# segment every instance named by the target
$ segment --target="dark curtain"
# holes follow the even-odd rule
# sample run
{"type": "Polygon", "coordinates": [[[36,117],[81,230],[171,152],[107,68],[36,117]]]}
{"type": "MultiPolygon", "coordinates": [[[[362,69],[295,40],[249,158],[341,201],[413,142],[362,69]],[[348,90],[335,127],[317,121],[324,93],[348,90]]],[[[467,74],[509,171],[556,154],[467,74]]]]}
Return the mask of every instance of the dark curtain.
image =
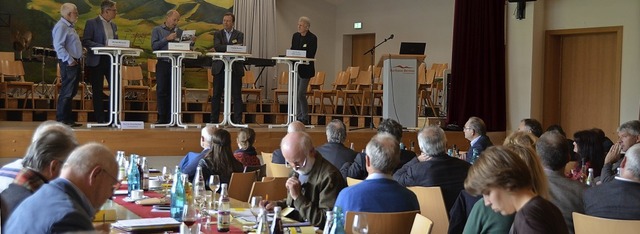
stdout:
{"type": "Polygon", "coordinates": [[[488,131],[506,131],[506,95],[505,72],[505,45],[504,20],[505,2],[500,0],[456,0],[455,5],[452,60],[451,69],[452,73],[450,95],[448,106],[448,124],[457,124],[462,127],[469,117],[476,116],[484,120],[488,131]]]}

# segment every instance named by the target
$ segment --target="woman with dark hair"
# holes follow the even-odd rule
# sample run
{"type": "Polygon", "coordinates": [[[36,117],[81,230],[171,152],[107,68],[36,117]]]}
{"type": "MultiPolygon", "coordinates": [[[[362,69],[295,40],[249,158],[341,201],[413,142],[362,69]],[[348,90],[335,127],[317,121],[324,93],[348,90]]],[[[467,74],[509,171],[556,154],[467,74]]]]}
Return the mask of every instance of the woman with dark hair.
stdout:
{"type": "Polygon", "coordinates": [[[232,173],[237,172],[243,172],[243,165],[235,159],[231,150],[231,138],[229,132],[223,129],[216,129],[211,136],[210,150],[206,156],[200,160],[198,165],[202,167],[202,171],[204,178],[207,190],[209,190],[208,179],[211,175],[219,175],[221,183],[229,183],[232,173]]]}
{"type": "MultiPolygon", "coordinates": [[[[581,176],[583,164],[587,168],[593,168],[594,173],[594,177],[599,176],[604,163],[604,153],[602,145],[602,141],[599,136],[597,132],[592,130],[582,130],[574,133],[574,149],[573,151],[577,153],[578,162],[575,168],[570,173],[569,177],[574,180],[579,180],[581,176]]],[[[588,173],[586,170],[584,173],[588,173]]]]}

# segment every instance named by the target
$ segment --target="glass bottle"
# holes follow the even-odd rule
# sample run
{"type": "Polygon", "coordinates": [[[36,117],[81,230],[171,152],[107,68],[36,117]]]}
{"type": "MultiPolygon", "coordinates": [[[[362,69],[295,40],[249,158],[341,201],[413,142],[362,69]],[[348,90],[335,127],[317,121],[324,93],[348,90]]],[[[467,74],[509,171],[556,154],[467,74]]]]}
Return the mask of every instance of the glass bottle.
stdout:
{"type": "Polygon", "coordinates": [[[323,234],[330,234],[331,229],[333,224],[334,216],[333,211],[329,210],[327,211],[326,212],[326,218],[325,225],[323,229],[323,234]]]}
{"type": "Polygon", "coordinates": [[[284,234],[283,223],[282,224],[281,211],[281,207],[277,206],[275,207],[274,208],[274,218],[271,227],[270,234],[284,234]]]}
{"type": "Polygon", "coordinates": [[[124,154],[126,153],[123,151],[117,151],[118,168],[118,172],[117,179],[120,181],[124,180],[126,176],[126,171],[125,162],[126,160],[124,154]]]}
{"type": "Polygon", "coordinates": [[[594,184],[594,173],[593,168],[588,168],[588,175],[586,179],[585,184],[588,186],[593,186],[594,184]]]}
{"type": "Polygon", "coordinates": [[[182,215],[183,207],[185,203],[185,197],[184,182],[182,179],[182,174],[178,167],[176,166],[175,172],[173,180],[173,184],[171,190],[171,207],[170,211],[171,213],[171,217],[181,222],[182,220],[182,215]]]}
{"type": "Polygon", "coordinates": [[[138,168],[135,164],[137,158],[137,154],[131,154],[130,159],[132,163],[132,164],[129,169],[128,176],[128,197],[131,197],[131,191],[141,189],[140,182],[140,172],[138,168]]]}
{"type": "Polygon", "coordinates": [[[257,227],[256,234],[269,234],[269,226],[268,222],[267,213],[265,209],[263,208],[261,208],[259,214],[259,220],[255,221],[257,222],[257,227]]]}
{"type": "Polygon", "coordinates": [[[195,203],[198,207],[198,210],[202,208],[205,202],[206,197],[206,193],[205,184],[202,172],[202,167],[198,165],[196,172],[193,182],[193,196],[195,203]]]}
{"type": "Polygon", "coordinates": [[[230,223],[230,207],[228,194],[227,189],[227,185],[228,184],[224,183],[221,186],[221,190],[220,194],[218,214],[217,223],[217,231],[220,232],[227,232],[229,231],[230,223]]]}
{"type": "Polygon", "coordinates": [[[146,157],[142,157],[141,170],[142,185],[142,189],[145,191],[148,191],[149,189],[149,168],[147,163],[147,159],[146,157]]]}
{"type": "Polygon", "coordinates": [[[330,231],[330,234],[345,234],[344,223],[344,219],[341,207],[335,206],[334,209],[333,214],[334,212],[334,219],[332,227],[330,231]]]}

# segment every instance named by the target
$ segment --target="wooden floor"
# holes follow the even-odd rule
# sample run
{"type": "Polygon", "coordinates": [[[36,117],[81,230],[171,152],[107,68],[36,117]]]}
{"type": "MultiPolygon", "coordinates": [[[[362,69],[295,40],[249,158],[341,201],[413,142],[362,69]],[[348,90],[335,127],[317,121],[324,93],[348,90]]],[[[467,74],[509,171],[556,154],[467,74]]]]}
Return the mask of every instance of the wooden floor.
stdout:
{"type": "MultiPolygon", "coordinates": [[[[134,153],[144,156],[181,156],[191,151],[200,152],[201,148],[199,142],[201,129],[193,128],[186,129],[180,128],[161,128],[151,129],[148,124],[141,130],[126,130],[110,128],[89,128],[85,125],[74,130],[80,143],[95,142],[103,143],[113,150],[123,150],[128,153],[134,153]]],[[[34,130],[40,122],[0,121],[0,158],[16,158],[24,156],[34,130]]],[[[279,147],[280,141],[286,133],[286,128],[270,128],[266,125],[250,124],[257,134],[255,146],[259,152],[270,152],[279,147]]],[[[377,130],[368,128],[362,129],[352,129],[348,131],[346,143],[347,147],[353,141],[356,151],[361,151],[377,130]]],[[[447,132],[448,146],[455,144],[463,150],[468,148],[469,143],[464,137],[462,132],[447,132]]],[[[313,140],[314,145],[318,146],[326,143],[325,126],[319,126],[307,129],[313,140]]],[[[419,151],[415,130],[409,130],[403,133],[403,143],[408,147],[415,141],[415,151],[419,151]]],[[[505,138],[505,132],[493,132],[488,134],[495,144],[500,144],[505,138]]],[[[239,128],[227,128],[231,135],[233,142],[232,146],[236,149],[235,139],[239,128]]]]}

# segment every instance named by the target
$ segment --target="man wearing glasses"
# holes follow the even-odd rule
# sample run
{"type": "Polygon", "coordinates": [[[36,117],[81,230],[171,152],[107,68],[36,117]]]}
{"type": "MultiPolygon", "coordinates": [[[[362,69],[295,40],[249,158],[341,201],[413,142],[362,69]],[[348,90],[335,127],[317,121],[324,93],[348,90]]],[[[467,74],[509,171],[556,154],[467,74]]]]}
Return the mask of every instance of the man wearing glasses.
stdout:
{"type": "Polygon", "coordinates": [[[347,185],[338,169],[325,159],[315,150],[310,137],[306,132],[298,132],[289,133],[282,139],[281,148],[287,166],[293,168],[294,172],[292,177],[287,180],[286,185],[288,192],[288,196],[286,200],[279,201],[275,204],[272,202],[265,201],[261,204],[267,209],[271,209],[276,205],[283,207],[292,206],[298,211],[298,217],[291,217],[300,221],[306,220],[312,225],[318,227],[323,227],[325,222],[325,212],[332,209],[339,193],[347,185]]]}
{"type": "Polygon", "coordinates": [[[483,120],[477,117],[470,117],[468,121],[465,123],[463,131],[466,139],[470,141],[470,147],[466,154],[466,161],[473,164],[482,151],[489,147],[493,145],[490,139],[486,134],[486,126],[483,120]]]}
{"type": "Polygon", "coordinates": [[[110,0],[106,0],[101,2],[101,12],[99,16],[93,19],[87,20],[84,31],[82,43],[87,50],[88,54],[86,60],[86,64],[90,70],[90,79],[92,87],[94,115],[96,122],[101,123],[106,122],[105,110],[103,100],[104,79],[106,78],[110,86],[110,68],[111,62],[109,57],[105,55],[96,55],[91,48],[96,47],[102,47],[106,46],[109,39],[118,39],[117,31],[117,27],[113,20],[117,14],[116,3],[110,0]]]}

